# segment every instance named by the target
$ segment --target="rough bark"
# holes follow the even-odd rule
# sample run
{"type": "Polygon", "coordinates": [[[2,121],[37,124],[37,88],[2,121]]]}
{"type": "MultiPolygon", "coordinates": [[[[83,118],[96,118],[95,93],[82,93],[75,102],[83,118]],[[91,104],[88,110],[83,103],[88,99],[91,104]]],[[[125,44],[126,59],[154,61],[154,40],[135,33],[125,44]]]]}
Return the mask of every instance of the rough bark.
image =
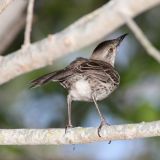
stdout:
{"type": "Polygon", "coordinates": [[[116,125],[105,127],[102,128],[101,133],[102,138],[97,135],[97,128],[84,128],[78,127],[71,129],[70,128],[66,134],[64,129],[1,129],[0,132],[0,145],[48,145],[53,144],[57,145],[62,144],[74,144],[89,143],[101,141],[118,140],[123,140],[139,138],[151,137],[160,136],[160,121],[154,121],[156,122],[151,122],[147,123],[143,122],[138,124],[116,125]]]}

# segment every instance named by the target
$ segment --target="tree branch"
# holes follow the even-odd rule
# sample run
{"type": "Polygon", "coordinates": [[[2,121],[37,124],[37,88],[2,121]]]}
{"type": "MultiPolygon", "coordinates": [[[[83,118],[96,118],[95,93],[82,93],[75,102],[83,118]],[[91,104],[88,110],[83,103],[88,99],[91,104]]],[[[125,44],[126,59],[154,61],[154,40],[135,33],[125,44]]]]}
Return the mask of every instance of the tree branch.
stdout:
{"type": "Polygon", "coordinates": [[[11,5],[9,5],[5,11],[0,15],[0,48],[0,54],[2,54],[5,50],[13,41],[16,35],[23,26],[24,20],[23,12],[25,8],[27,3],[26,2],[28,1],[22,0],[15,0],[17,1],[13,1],[11,5]]]}
{"type": "Polygon", "coordinates": [[[18,20],[15,21],[13,25],[12,23],[12,26],[8,27],[8,30],[6,30],[7,35],[6,33],[5,36],[1,37],[0,38],[0,45],[1,43],[0,48],[0,54],[2,54],[6,49],[13,41],[17,35],[22,29],[25,25],[25,19],[24,15],[19,15],[18,20]]]}
{"type": "Polygon", "coordinates": [[[125,23],[125,21],[119,13],[122,10],[126,10],[130,13],[131,17],[133,17],[148,9],[149,9],[156,5],[160,4],[160,0],[138,0],[135,4],[135,0],[112,0],[112,1],[91,13],[83,17],[79,20],[71,25],[67,28],[57,34],[51,35],[47,38],[44,39],[29,46],[25,51],[25,52],[21,49],[15,52],[4,57],[0,57],[0,84],[4,83],[16,77],[17,76],[27,72],[32,71],[36,69],[41,68],[47,65],[52,64],[52,62],[65,55],[71,52],[75,51],[84,47],[98,40],[104,36],[110,33],[125,23]]]}
{"type": "Polygon", "coordinates": [[[126,14],[123,13],[122,15],[126,22],[126,23],[131,30],[134,34],[135,36],[139,41],[145,49],[150,56],[154,58],[154,59],[160,63],[160,53],[151,43],[147,38],[143,32],[140,28],[132,18],[126,14]]]}
{"type": "Polygon", "coordinates": [[[13,0],[3,0],[1,1],[0,2],[0,15],[8,6],[8,4],[9,6],[12,1],[13,3],[13,0]]]}
{"type": "Polygon", "coordinates": [[[31,39],[30,41],[31,33],[32,25],[33,15],[34,1],[35,0],[29,0],[28,5],[27,11],[26,26],[25,30],[24,43],[23,47],[25,47],[25,48],[29,46],[30,44],[31,39]]]}
{"type": "Polygon", "coordinates": [[[116,125],[105,127],[102,128],[101,133],[102,138],[97,135],[97,128],[84,128],[78,127],[71,129],[70,128],[66,134],[64,129],[1,129],[0,132],[0,145],[40,145],[57,144],[55,145],[64,144],[74,144],[89,143],[101,141],[118,140],[123,140],[140,138],[160,136],[160,121],[154,121],[156,122],[151,122],[147,123],[143,122],[138,124],[116,125]]]}

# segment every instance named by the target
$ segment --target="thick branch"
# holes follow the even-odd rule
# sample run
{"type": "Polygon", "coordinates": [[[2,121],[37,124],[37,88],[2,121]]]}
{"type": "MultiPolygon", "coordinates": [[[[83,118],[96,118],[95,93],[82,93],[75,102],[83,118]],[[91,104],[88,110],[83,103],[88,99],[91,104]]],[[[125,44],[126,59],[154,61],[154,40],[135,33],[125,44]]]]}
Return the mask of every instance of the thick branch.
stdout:
{"type": "Polygon", "coordinates": [[[22,50],[17,51],[5,57],[1,57],[0,66],[0,84],[4,83],[17,76],[30,71],[43,67],[50,64],[55,60],[71,52],[75,51],[92,43],[98,40],[104,36],[110,33],[120,26],[125,23],[125,21],[119,13],[122,10],[127,10],[127,12],[130,12],[131,18],[150,8],[160,3],[160,0],[138,0],[135,4],[135,0],[112,0],[112,1],[91,13],[83,17],[79,20],[64,30],[56,34],[50,36],[38,42],[33,44],[24,51],[22,50]]]}
{"type": "Polygon", "coordinates": [[[0,48],[0,54],[2,54],[6,49],[13,41],[17,35],[22,29],[25,25],[25,17],[23,15],[19,15],[18,20],[16,20],[14,24],[11,25],[13,26],[8,27],[8,30],[6,30],[7,35],[6,33],[5,36],[0,37],[0,45],[1,43],[0,48]]]}
{"type": "Polygon", "coordinates": [[[119,140],[123,140],[139,138],[151,137],[160,136],[160,121],[157,121],[153,122],[145,123],[145,122],[137,124],[117,125],[105,127],[102,128],[101,133],[102,138],[97,135],[97,128],[84,128],[78,127],[71,129],[65,134],[65,130],[63,129],[1,129],[0,132],[0,145],[35,145],[40,144],[38,145],[57,144],[73,144],[88,143],[100,141],[119,140]]]}
{"type": "Polygon", "coordinates": [[[27,3],[26,2],[28,1],[22,0],[15,0],[17,1],[13,1],[11,5],[9,5],[5,11],[0,15],[0,48],[0,53],[1,55],[6,48],[6,47],[10,45],[13,41],[15,37],[18,32],[23,26],[22,24],[24,23],[22,18],[25,18],[21,16],[23,16],[23,12],[25,8],[27,3]]]}

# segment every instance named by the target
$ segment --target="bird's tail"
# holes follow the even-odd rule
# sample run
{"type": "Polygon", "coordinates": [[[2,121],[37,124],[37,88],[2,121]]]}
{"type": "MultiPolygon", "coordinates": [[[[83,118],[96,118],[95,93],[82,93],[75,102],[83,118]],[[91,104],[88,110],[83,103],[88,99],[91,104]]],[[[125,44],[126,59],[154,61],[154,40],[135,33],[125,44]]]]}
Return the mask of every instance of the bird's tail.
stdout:
{"type": "Polygon", "coordinates": [[[57,72],[53,72],[48,74],[47,74],[40,77],[32,81],[31,80],[31,84],[29,88],[35,88],[45,84],[51,80],[52,80],[56,73],[57,72]]]}

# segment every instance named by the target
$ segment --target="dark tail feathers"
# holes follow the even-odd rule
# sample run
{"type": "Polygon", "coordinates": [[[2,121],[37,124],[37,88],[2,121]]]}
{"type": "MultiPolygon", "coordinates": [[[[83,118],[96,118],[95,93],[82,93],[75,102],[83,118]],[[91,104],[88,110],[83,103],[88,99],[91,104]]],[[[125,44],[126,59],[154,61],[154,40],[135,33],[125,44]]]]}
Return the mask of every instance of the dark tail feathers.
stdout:
{"type": "Polygon", "coordinates": [[[51,80],[54,76],[56,72],[52,72],[52,73],[47,74],[40,77],[32,81],[31,82],[31,86],[28,88],[33,88],[38,87],[44,84],[45,84],[51,80]]]}

